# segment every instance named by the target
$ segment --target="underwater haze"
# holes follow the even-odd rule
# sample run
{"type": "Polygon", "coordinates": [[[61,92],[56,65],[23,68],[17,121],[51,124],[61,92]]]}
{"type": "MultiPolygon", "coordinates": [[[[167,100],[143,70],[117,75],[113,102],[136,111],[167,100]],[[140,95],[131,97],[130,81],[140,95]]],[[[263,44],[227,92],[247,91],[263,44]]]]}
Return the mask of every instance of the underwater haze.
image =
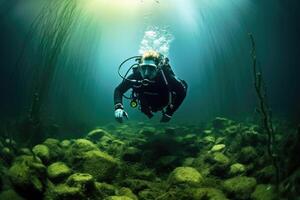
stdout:
{"type": "Polygon", "coordinates": [[[300,85],[300,27],[299,0],[70,0],[0,0],[0,181],[0,199],[24,199],[67,200],[71,199],[142,200],[190,199],[195,200],[214,199],[253,200],[300,199],[300,163],[296,155],[300,148],[300,85]],[[130,57],[142,55],[152,50],[161,53],[169,59],[169,63],[177,78],[185,81],[188,86],[186,97],[168,123],[159,123],[163,113],[157,111],[151,120],[137,108],[131,108],[129,99],[124,99],[124,110],[129,114],[122,124],[115,121],[114,89],[124,80],[119,74],[124,76],[134,62],[126,62],[119,71],[120,64],[130,57]]]}

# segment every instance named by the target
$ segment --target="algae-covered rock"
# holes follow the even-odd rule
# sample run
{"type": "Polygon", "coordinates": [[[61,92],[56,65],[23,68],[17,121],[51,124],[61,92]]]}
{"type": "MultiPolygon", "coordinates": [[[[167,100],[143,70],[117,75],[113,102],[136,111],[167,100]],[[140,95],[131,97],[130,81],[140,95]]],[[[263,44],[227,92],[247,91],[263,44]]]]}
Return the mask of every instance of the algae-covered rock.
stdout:
{"type": "Polygon", "coordinates": [[[250,163],[254,161],[257,157],[257,153],[254,147],[250,146],[249,146],[242,148],[239,155],[239,161],[244,164],[245,163],[250,163]]]}
{"type": "Polygon", "coordinates": [[[105,200],[135,200],[131,198],[126,196],[110,196],[104,199],[105,200]]]}
{"type": "Polygon", "coordinates": [[[78,139],[74,141],[68,150],[66,154],[67,154],[67,159],[72,166],[77,167],[81,164],[80,161],[81,161],[83,156],[86,152],[94,150],[98,150],[98,147],[92,142],[86,139],[78,139]]]}
{"type": "Polygon", "coordinates": [[[213,154],[212,158],[212,162],[215,163],[224,165],[228,165],[230,163],[230,159],[222,153],[218,152],[217,152],[213,154]]]}
{"type": "Polygon", "coordinates": [[[225,180],[223,184],[224,188],[228,194],[236,199],[249,199],[251,195],[251,194],[254,190],[256,185],[256,181],[255,178],[243,176],[239,176],[241,177],[236,177],[229,179],[225,180]]]}
{"type": "Polygon", "coordinates": [[[61,147],[66,149],[70,147],[71,145],[71,141],[69,140],[64,140],[60,142],[60,145],[61,147]]]}
{"type": "Polygon", "coordinates": [[[203,138],[204,143],[208,144],[211,143],[215,143],[216,139],[214,136],[209,135],[203,138]]]}
{"type": "Polygon", "coordinates": [[[111,180],[114,176],[116,174],[119,163],[116,159],[104,152],[98,150],[95,150],[91,151],[85,152],[81,159],[82,159],[81,162],[82,172],[88,173],[92,175],[97,181],[100,181],[111,180]]]}
{"type": "Polygon", "coordinates": [[[63,180],[63,179],[71,174],[71,170],[65,163],[61,162],[58,162],[54,163],[49,166],[48,165],[47,172],[48,176],[51,180],[58,181],[63,180]]]}
{"type": "Polygon", "coordinates": [[[26,195],[30,194],[32,196],[37,195],[37,196],[41,194],[43,192],[44,188],[44,183],[46,175],[46,168],[39,159],[35,158],[32,156],[21,156],[16,158],[13,164],[10,168],[8,173],[12,184],[15,188],[23,194],[26,195]]]}
{"type": "Polygon", "coordinates": [[[50,157],[50,153],[49,148],[45,145],[41,144],[37,144],[39,145],[34,146],[32,150],[32,152],[36,155],[34,156],[38,156],[44,163],[49,163],[50,157]]]}
{"type": "Polygon", "coordinates": [[[19,194],[14,191],[15,190],[9,189],[11,190],[2,191],[0,194],[0,200],[25,200],[24,198],[19,195],[19,194]]]}
{"type": "Polygon", "coordinates": [[[212,165],[210,166],[209,171],[212,174],[216,176],[223,177],[224,177],[228,170],[230,162],[230,159],[222,153],[220,152],[215,152],[217,153],[213,153],[211,157],[209,157],[209,160],[212,165]]]}
{"type": "Polygon", "coordinates": [[[50,161],[54,161],[58,160],[64,155],[64,151],[62,149],[60,145],[60,141],[56,139],[50,138],[46,139],[43,143],[45,145],[49,148],[50,154],[50,161]]]}
{"type": "Polygon", "coordinates": [[[87,139],[95,143],[96,143],[105,135],[109,135],[109,133],[103,129],[99,128],[95,129],[89,132],[86,137],[87,139]]]}
{"type": "Polygon", "coordinates": [[[245,173],[246,169],[245,165],[238,163],[234,163],[236,164],[232,164],[230,167],[229,175],[234,176],[232,175],[237,175],[245,173]]]}
{"type": "Polygon", "coordinates": [[[269,185],[259,184],[258,186],[257,184],[255,191],[252,193],[251,198],[253,200],[276,200],[277,198],[275,190],[273,186],[269,185]]]}
{"type": "Polygon", "coordinates": [[[50,187],[47,191],[44,199],[47,200],[85,200],[84,195],[81,190],[81,188],[75,187],[71,187],[65,184],[58,184],[60,185],[50,187]]]}
{"type": "Polygon", "coordinates": [[[192,190],[192,199],[197,200],[228,200],[222,191],[214,188],[197,188],[199,189],[192,190]]]}
{"type": "Polygon", "coordinates": [[[216,144],[218,145],[214,145],[211,149],[210,151],[213,152],[219,152],[225,149],[226,145],[224,144],[216,144]]]}
{"type": "Polygon", "coordinates": [[[134,200],[138,200],[138,197],[132,192],[130,188],[123,187],[118,190],[118,195],[123,196],[125,196],[129,197],[134,200]]]}
{"type": "Polygon", "coordinates": [[[117,188],[113,185],[112,185],[105,183],[96,182],[95,185],[96,189],[103,195],[101,196],[114,196],[116,193],[117,188]]]}
{"type": "Polygon", "coordinates": [[[85,173],[76,173],[74,174],[70,175],[66,182],[68,186],[80,188],[86,190],[95,188],[95,184],[93,176],[89,174],[85,173]]]}
{"type": "Polygon", "coordinates": [[[178,184],[185,183],[193,185],[197,185],[203,183],[203,178],[201,174],[194,168],[190,167],[177,167],[177,168],[173,170],[173,171],[170,175],[168,180],[170,184],[178,184]]]}

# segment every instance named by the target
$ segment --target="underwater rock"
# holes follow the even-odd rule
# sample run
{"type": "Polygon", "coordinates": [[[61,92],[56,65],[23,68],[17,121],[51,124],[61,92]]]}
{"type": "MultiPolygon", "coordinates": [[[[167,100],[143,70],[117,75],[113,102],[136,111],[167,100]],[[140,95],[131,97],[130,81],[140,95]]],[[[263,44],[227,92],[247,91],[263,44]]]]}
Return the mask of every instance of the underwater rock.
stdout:
{"type": "Polygon", "coordinates": [[[15,190],[9,189],[11,190],[2,191],[0,194],[0,200],[25,200],[24,198],[19,195],[19,194],[14,191],[15,190]]]}
{"type": "Polygon", "coordinates": [[[255,178],[243,176],[239,176],[241,177],[236,177],[225,180],[223,184],[225,190],[229,195],[231,197],[234,199],[242,199],[240,200],[248,199],[250,198],[251,194],[254,190],[256,185],[256,181],[255,178]]]}
{"type": "Polygon", "coordinates": [[[49,163],[50,157],[50,153],[49,148],[45,145],[41,144],[37,144],[39,145],[34,146],[32,150],[32,151],[34,154],[34,155],[39,157],[43,162],[43,163],[47,163],[45,164],[49,163]]]}
{"type": "Polygon", "coordinates": [[[108,153],[113,156],[118,157],[120,157],[125,150],[126,148],[126,143],[120,140],[116,139],[112,141],[110,145],[109,144],[107,149],[105,149],[107,153],[108,153]]]}
{"type": "Polygon", "coordinates": [[[225,166],[229,165],[230,161],[230,159],[222,153],[220,152],[215,152],[210,159],[213,164],[216,164],[227,165],[225,166]]]}
{"type": "Polygon", "coordinates": [[[81,158],[80,164],[82,171],[81,169],[82,172],[91,174],[97,181],[104,181],[113,179],[116,174],[119,163],[116,159],[106,153],[99,150],[94,150],[86,152],[85,152],[81,158]]]}
{"type": "Polygon", "coordinates": [[[202,183],[203,183],[204,180],[202,176],[195,168],[189,167],[177,167],[177,168],[173,170],[169,176],[168,181],[169,183],[174,185],[184,183],[191,185],[198,185],[202,183]]]}
{"type": "Polygon", "coordinates": [[[57,162],[52,164],[47,168],[47,173],[49,178],[54,181],[58,181],[63,180],[63,179],[71,174],[71,170],[65,163],[61,162],[57,162]]]}
{"type": "Polygon", "coordinates": [[[39,159],[35,158],[32,156],[20,156],[15,159],[15,160],[13,164],[10,168],[8,173],[12,184],[18,192],[25,195],[29,195],[29,193],[32,198],[34,195],[38,196],[43,192],[44,188],[44,182],[46,179],[46,168],[39,159]]]}
{"type": "Polygon", "coordinates": [[[230,167],[229,175],[232,176],[239,175],[245,173],[246,169],[245,165],[238,163],[234,163],[236,164],[232,164],[230,167]]]}
{"type": "Polygon", "coordinates": [[[43,143],[45,145],[49,148],[50,154],[50,161],[56,161],[60,159],[64,155],[64,151],[62,149],[60,145],[60,141],[56,139],[50,138],[46,139],[43,143]]]}
{"type": "Polygon", "coordinates": [[[138,194],[139,199],[142,200],[148,200],[157,199],[159,194],[156,192],[150,189],[147,189],[140,191],[138,194]]]}
{"type": "Polygon", "coordinates": [[[249,146],[242,148],[239,155],[238,159],[241,163],[246,164],[253,162],[257,157],[258,156],[256,151],[254,147],[250,146],[249,146]]]}
{"type": "Polygon", "coordinates": [[[101,196],[112,196],[116,194],[116,192],[117,188],[115,186],[105,183],[96,182],[95,185],[96,189],[103,195],[101,196]]]}
{"type": "Polygon", "coordinates": [[[71,187],[65,184],[58,184],[60,185],[50,187],[45,194],[45,200],[81,200],[85,199],[83,193],[82,193],[80,188],[76,187],[71,187]]]}
{"type": "Polygon", "coordinates": [[[274,200],[278,199],[276,195],[275,188],[273,186],[269,185],[259,184],[258,186],[257,184],[255,191],[252,193],[251,198],[253,200],[274,200]]]}
{"type": "Polygon", "coordinates": [[[209,136],[204,137],[203,140],[205,144],[215,143],[216,139],[214,136],[209,135],[209,136]]]}
{"type": "Polygon", "coordinates": [[[222,153],[221,152],[217,152],[213,154],[212,157],[209,158],[209,160],[212,164],[212,165],[209,170],[210,170],[210,173],[216,176],[224,177],[224,175],[225,175],[230,163],[230,159],[222,153]]]}
{"type": "Polygon", "coordinates": [[[218,145],[214,145],[211,149],[210,151],[213,152],[219,152],[225,149],[226,145],[224,144],[216,144],[218,145]]]}
{"type": "Polygon", "coordinates": [[[60,142],[60,146],[65,149],[69,148],[71,145],[71,141],[69,140],[64,140],[60,142]]]}
{"type": "Polygon", "coordinates": [[[88,140],[84,139],[78,139],[74,141],[74,142],[68,150],[66,154],[67,155],[67,159],[72,166],[76,167],[79,165],[84,153],[93,150],[98,150],[97,146],[95,144],[88,140]]]}
{"type": "Polygon", "coordinates": [[[96,186],[95,185],[94,179],[92,175],[85,173],[75,173],[68,177],[67,182],[66,180],[67,185],[71,187],[80,188],[81,192],[84,193],[88,191],[90,191],[95,190],[96,186]]]}
{"type": "Polygon", "coordinates": [[[138,200],[138,197],[132,192],[130,188],[123,187],[119,189],[117,193],[117,195],[121,196],[125,196],[129,197],[134,200],[138,200]]]}
{"type": "Polygon", "coordinates": [[[128,149],[127,147],[123,153],[122,158],[124,161],[131,162],[137,162],[141,160],[142,155],[142,151],[139,149],[135,147],[128,147],[128,149]]]}
{"type": "Polygon", "coordinates": [[[86,138],[91,141],[95,143],[96,143],[105,135],[109,135],[109,133],[103,129],[99,128],[96,129],[91,131],[87,134],[86,138]]]}
{"type": "Polygon", "coordinates": [[[192,199],[197,200],[228,200],[222,191],[214,188],[197,188],[199,189],[192,190],[192,199]]]}
{"type": "Polygon", "coordinates": [[[126,196],[110,196],[104,199],[105,200],[135,200],[131,198],[126,196]]]}

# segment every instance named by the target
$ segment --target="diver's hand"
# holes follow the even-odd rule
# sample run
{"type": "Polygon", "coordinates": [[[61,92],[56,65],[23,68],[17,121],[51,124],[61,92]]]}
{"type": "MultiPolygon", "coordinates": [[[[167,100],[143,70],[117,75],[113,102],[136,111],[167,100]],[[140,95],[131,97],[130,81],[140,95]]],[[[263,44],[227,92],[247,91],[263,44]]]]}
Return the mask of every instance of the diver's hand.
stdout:
{"type": "Polygon", "coordinates": [[[124,122],[123,121],[123,117],[127,118],[128,120],[128,116],[127,111],[126,113],[123,109],[119,108],[120,109],[115,110],[115,119],[120,123],[124,122]]]}
{"type": "Polygon", "coordinates": [[[160,121],[161,123],[165,123],[170,121],[171,120],[171,116],[166,114],[167,113],[163,113],[162,117],[160,121]]]}

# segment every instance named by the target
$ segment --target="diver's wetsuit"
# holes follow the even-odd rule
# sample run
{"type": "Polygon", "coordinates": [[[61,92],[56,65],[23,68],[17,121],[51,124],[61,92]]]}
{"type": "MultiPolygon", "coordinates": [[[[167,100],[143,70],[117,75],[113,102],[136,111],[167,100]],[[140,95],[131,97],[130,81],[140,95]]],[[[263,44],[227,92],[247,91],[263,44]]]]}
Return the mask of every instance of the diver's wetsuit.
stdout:
{"type": "MultiPolygon", "coordinates": [[[[187,86],[186,82],[177,78],[176,77],[169,64],[168,64],[163,67],[163,71],[167,81],[167,86],[163,76],[162,72],[158,72],[158,74],[154,80],[154,82],[146,86],[139,83],[134,83],[130,81],[125,80],[116,87],[114,94],[114,101],[115,105],[119,104],[123,105],[122,98],[124,93],[130,89],[133,89],[134,93],[137,95],[137,99],[140,103],[141,111],[145,114],[150,118],[153,116],[152,112],[159,111],[166,107],[165,114],[172,116],[175,111],[176,111],[183,101],[186,95],[187,90],[187,86]],[[172,97],[170,99],[170,93],[172,97]]],[[[140,73],[137,69],[133,69],[133,74],[129,75],[127,79],[134,80],[143,80],[143,79],[140,73]]]]}

